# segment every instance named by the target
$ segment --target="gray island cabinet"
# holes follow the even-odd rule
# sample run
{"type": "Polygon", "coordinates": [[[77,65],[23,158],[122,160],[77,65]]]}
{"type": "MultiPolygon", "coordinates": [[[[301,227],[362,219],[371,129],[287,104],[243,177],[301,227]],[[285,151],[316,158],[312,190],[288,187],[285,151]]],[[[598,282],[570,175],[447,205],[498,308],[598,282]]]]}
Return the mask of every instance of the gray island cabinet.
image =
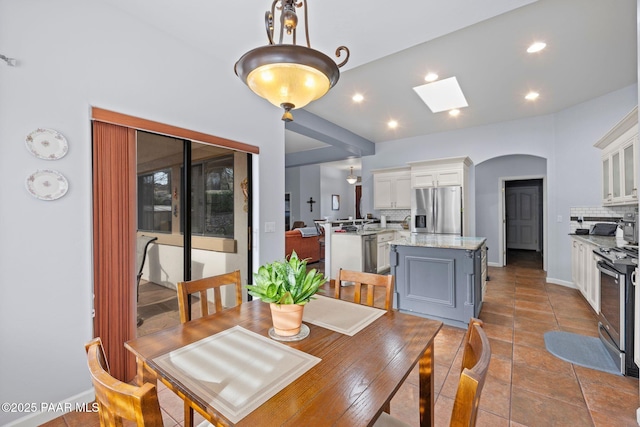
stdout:
{"type": "Polygon", "coordinates": [[[482,265],[486,262],[486,238],[423,234],[413,234],[409,237],[388,242],[391,247],[390,254],[391,274],[395,275],[395,306],[400,310],[440,320],[449,325],[466,327],[471,317],[478,317],[481,308],[485,270],[482,265]]]}

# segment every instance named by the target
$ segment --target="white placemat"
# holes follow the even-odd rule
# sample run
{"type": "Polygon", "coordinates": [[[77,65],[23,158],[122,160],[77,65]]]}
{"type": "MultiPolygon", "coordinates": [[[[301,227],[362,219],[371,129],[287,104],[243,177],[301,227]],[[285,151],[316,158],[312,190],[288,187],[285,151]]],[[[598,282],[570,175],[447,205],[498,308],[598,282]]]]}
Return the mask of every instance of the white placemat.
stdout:
{"type": "Polygon", "coordinates": [[[322,360],[238,326],[229,329],[158,357],[153,360],[171,375],[208,402],[232,422],[236,423],[322,360]]]}
{"type": "Polygon", "coordinates": [[[356,334],[385,313],[385,310],[332,298],[316,295],[315,298],[305,305],[303,316],[303,321],[351,336],[356,334]]]}

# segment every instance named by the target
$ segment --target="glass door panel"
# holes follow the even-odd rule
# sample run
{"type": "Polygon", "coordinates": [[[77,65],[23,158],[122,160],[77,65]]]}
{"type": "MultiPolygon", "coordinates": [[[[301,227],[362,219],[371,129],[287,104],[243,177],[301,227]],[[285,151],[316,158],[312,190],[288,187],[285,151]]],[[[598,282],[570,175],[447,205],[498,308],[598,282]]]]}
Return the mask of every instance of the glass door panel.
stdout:
{"type": "Polygon", "coordinates": [[[169,321],[165,313],[177,311],[176,283],[184,279],[184,262],[183,237],[180,232],[180,203],[178,190],[181,184],[180,169],[183,157],[183,140],[138,131],[137,136],[137,241],[142,242],[156,238],[149,245],[139,244],[137,250],[138,268],[142,265],[142,272],[139,282],[137,302],[138,314],[138,337],[179,323],[179,317],[175,317],[169,321]]]}
{"type": "Polygon", "coordinates": [[[634,152],[634,145],[632,144],[624,148],[623,152],[624,170],[624,195],[629,197],[635,195],[635,189],[634,152]]]}
{"type": "Polygon", "coordinates": [[[612,166],[612,192],[613,198],[619,198],[621,195],[621,174],[620,153],[618,152],[614,153],[611,158],[612,166]]]}
{"type": "Polygon", "coordinates": [[[603,160],[602,175],[603,180],[602,195],[603,200],[608,200],[610,196],[610,188],[609,190],[610,182],[610,173],[609,169],[610,163],[608,156],[607,158],[603,160]]]}

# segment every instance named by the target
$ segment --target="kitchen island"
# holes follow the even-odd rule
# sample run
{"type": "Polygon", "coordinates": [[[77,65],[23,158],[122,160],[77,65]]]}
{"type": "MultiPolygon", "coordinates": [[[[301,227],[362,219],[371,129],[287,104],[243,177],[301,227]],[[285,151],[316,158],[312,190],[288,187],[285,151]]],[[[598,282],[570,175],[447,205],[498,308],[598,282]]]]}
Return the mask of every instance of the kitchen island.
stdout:
{"type": "Polygon", "coordinates": [[[465,237],[448,235],[412,234],[408,237],[389,241],[391,272],[395,277],[395,306],[400,310],[440,320],[449,325],[466,327],[470,318],[478,316],[482,305],[483,283],[486,278],[486,237],[465,237]]]}

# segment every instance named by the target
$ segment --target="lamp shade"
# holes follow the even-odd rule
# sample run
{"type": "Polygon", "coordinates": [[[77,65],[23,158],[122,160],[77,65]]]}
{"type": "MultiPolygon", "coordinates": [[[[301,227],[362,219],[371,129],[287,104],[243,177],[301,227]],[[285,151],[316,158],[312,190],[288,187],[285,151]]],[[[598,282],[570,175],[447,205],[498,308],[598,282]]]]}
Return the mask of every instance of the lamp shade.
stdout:
{"type": "Polygon", "coordinates": [[[355,184],[357,181],[357,176],[353,175],[353,167],[350,168],[350,173],[347,177],[346,179],[349,184],[355,184]]]}
{"type": "Polygon", "coordinates": [[[339,78],[339,70],[335,62],[321,52],[303,46],[291,45],[268,45],[251,50],[241,57],[235,65],[235,72],[251,90],[277,107],[287,105],[292,109],[301,108],[326,94],[337,82],[339,78]]]}

